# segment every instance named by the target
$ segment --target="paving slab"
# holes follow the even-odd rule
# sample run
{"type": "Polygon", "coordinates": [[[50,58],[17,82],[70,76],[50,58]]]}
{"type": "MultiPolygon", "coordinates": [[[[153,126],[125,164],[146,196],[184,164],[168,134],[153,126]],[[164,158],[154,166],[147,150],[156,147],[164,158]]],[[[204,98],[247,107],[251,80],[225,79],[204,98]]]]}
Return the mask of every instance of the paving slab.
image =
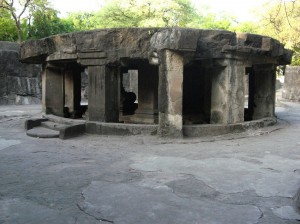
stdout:
{"type": "MultiPolygon", "coordinates": [[[[241,135],[227,135],[201,138],[181,139],[162,139],[155,136],[138,135],[134,136],[103,136],[86,134],[69,140],[33,138],[26,135],[23,124],[27,118],[21,114],[0,118],[0,223],[28,223],[32,224],[47,223],[81,223],[85,224],[114,223],[150,224],[155,223],[222,223],[239,224],[243,223],[268,224],[299,224],[299,216],[300,160],[300,103],[281,102],[280,107],[277,111],[278,123],[272,127],[246,132],[241,135]]],[[[27,111],[28,116],[37,116],[33,112],[27,111]]],[[[9,115],[9,108],[5,110],[9,115]]]]}
{"type": "Polygon", "coordinates": [[[173,223],[204,223],[208,224],[223,223],[256,223],[262,214],[258,207],[251,205],[234,205],[219,203],[207,200],[198,200],[179,197],[173,193],[171,189],[165,186],[157,188],[152,188],[141,186],[135,184],[115,183],[110,183],[98,181],[90,184],[83,192],[84,202],[80,204],[80,208],[88,214],[92,215],[100,220],[109,221],[115,223],[122,223],[126,224],[139,223],[154,223],[158,224],[173,223]]]}
{"type": "Polygon", "coordinates": [[[41,127],[36,127],[26,131],[26,134],[31,137],[44,138],[58,138],[59,136],[59,131],[50,129],[49,128],[41,127]]]}
{"type": "Polygon", "coordinates": [[[142,170],[146,172],[163,172],[172,175],[179,173],[184,173],[192,175],[198,179],[203,181],[218,192],[227,193],[236,193],[250,190],[254,190],[259,196],[266,197],[278,196],[285,197],[293,197],[299,188],[300,182],[300,176],[293,171],[300,167],[300,160],[289,159],[282,157],[274,156],[267,154],[263,157],[250,160],[244,155],[235,156],[235,158],[226,158],[216,155],[216,158],[206,158],[201,160],[164,156],[153,156],[145,154],[138,154],[131,158],[135,162],[129,166],[137,170],[142,170]]]}

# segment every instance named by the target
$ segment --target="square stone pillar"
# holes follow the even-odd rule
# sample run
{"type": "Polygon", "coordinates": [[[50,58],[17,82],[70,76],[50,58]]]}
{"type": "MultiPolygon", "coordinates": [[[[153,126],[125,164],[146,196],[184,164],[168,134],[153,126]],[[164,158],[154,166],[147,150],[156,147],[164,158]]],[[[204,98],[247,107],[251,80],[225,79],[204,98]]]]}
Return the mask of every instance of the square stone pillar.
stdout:
{"type": "Polygon", "coordinates": [[[88,66],[88,89],[89,93],[88,102],[88,121],[113,122],[119,122],[120,84],[120,73],[118,67],[98,66],[88,66]]]}
{"type": "Polygon", "coordinates": [[[211,112],[210,123],[215,124],[232,124],[242,122],[244,121],[244,86],[245,66],[242,62],[235,60],[226,59],[221,61],[218,61],[217,65],[212,71],[212,82],[211,105],[211,112]]]}
{"type": "Polygon", "coordinates": [[[253,119],[259,119],[267,117],[274,117],[275,113],[275,105],[276,83],[276,66],[272,64],[266,64],[264,65],[255,65],[253,66],[255,78],[254,89],[254,104],[253,119]]]}
{"type": "Polygon", "coordinates": [[[141,123],[146,123],[150,124],[157,123],[158,119],[158,66],[149,65],[148,63],[144,63],[138,67],[138,108],[135,112],[135,114],[133,117],[134,122],[141,123]]]}
{"type": "Polygon", "coordinates": [[[43,66],[42,77],[42,109],[44,113],[49,114],[53,114],[59,116],[64,116],[64,80],[63,69],[52,65],[48,64],[43,66]]]}
{"type": "Polygon", "coordinates": [[[64,73],[65,93],[65,106],[69,108],[69,113],[71,113],[79,109],[80,108],[81,94],[81,76],[82,68],[77,67],[79,66],[75,66],[72,68],[67,68],[64,73]]]}
{"type": "Polygon", "coordinates": [[[165,137],[182,137],[182,110],[183,88],[183,79],[184,61],[182,56],[176,52],[169,50],[163,50],[160,55],[159,76],[159,91],[158,89],[159,97],[159,122],[158,135],[165,137]]]}
{"type": "Polygon", "coordinates": [[[205,117],[205,119],[207,122],[210,121],[211,111],[211,103],[212,85],[212,78],[211,76],[212,72],[212,68],[205,68],[205,76],[204,93],[205,95],[203,105],[203,109],[205,117]]]}

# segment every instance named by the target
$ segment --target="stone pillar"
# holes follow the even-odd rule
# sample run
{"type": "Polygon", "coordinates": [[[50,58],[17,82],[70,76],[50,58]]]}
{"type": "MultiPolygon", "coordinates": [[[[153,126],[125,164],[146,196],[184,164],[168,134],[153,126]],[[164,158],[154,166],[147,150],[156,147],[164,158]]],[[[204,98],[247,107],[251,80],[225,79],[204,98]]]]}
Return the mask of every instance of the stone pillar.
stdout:
{"type": "Polygon", "coordinates": [[[282,95],[283,98],[293,101],[297,101],[300,102],[300,66],[286,66],[285,71],[284,79],[284,83],[282,95]]]}
{"type": "Polygon", "coordinates": [[[88,89],[89,93],[88,102],[88,121],[113,122],[119,122],[119,112],[120,90],[120,73],[118,67],[100,66],[88,66],[88,89]]]}
{"type": "Polygon", "coordinates": [[[63,69],[52,65],[48,64],[43,66],[42,77],[42,109],[44,113],[49,114],[53,114],[59,116],[64,116],[64,82],[63,69]]]}
{"type": "Polygon", "coordinates": [[[226,59],[218,62],[218,66],[213,70],[212,79],[211,109],[210,123],[215,124],[230,124],[242,122],[244,121],[244,83],[245,67],[243,63],[236,60],[232,60],[226,59]]]}
{"type": "Polygon", "coordinates": [[[253,65],[255,77],[254,90],[254,104],[253,119],[259,119],[267,117],[274,117],[275,113],[275,105],[276,83],[276,66],[272,64],[267,64],[263,65],[253,65]]]}
{"type": "Polygon", "coordinates": [[[203,109],[205,117],[205,121],[210,121],[211,105],[211,101],[212,87],[212,83],[211,78],[212,80],[211,73],[212,75],[211,68],[205,68],[205,78],[204,91],[205,97],[204,95],[203,109]]]}
{"type": "Polygon", "coordinates": [[[65,106],[69,108],[69,113],[71,113],[80,108],[81,94],[81,75],[82,69],[77,66],[73,65],[75,67],[67,68],[64,73],[65,93],[65,106]]]}
{"type": "Polygon", "coordinates": [[[146,123],[150,124],[157,123],[158,121],[158,66],[149,65],[148,63],[142,63],[138,69],[138,108],[135,112],[133,119],[134,122],[141,123],[146,123]]]}
{"type": "Polygon", "coordinates": [[[158,135],[165,137],[182,137],[182,109],[183,87],[183,76],[184,64],[183,57],[179,54],[173,51],[169,50],[163,50],[160,57],[159,76],[159,91],[158,89],[159,97],[159,122],[158,135]]]}

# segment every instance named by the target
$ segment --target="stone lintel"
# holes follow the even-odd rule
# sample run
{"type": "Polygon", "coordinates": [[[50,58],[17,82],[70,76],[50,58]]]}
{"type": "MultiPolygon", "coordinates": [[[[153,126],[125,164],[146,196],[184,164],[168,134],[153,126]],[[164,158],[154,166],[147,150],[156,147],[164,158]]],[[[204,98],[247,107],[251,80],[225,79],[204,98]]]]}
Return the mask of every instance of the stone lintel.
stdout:
{"type": "Polygon", "coordinates": [[[73,54],[60,52],[56,52],[50,55],[46,58],[46,61],[54,61],[69,60],[77,60],[77,54],[73,54]]]}
{"type": "Polygon", "coordinates": [[[282,59],[274,58],[265,55],[247,54],[246,54],[239,52],[227,52],[222,55],[222,57],[212,58],[202,57],[198,57],[194,58],[194,61],[197,61],[201,63],[203,67],[212,67],[210,68],[221,66],[226,66],[226,62],[224,65],[220,64],[223,60],[229,60],[242,61],[246,66],[247,64],[249,68],[250,67],[254,64],[258,64],[256,65],[263,64],[271,64],[278,65],[279,63],[278,61],[282,59]]]}
{"type": "Polygon", "coordinates": [[[79,52],[78,54],[78,58],[81,59],[100,59],[105,58],[107,57],[107,53],[102,51],[98,52],[97,51],[94,51],[90,52],[79,52]]]}
{"type": "Polygon", "coordinates": [[[163,28],[159,29],[141,28],[117,28],[113,29],[103,29],[85,32],[79,32],[53,36],[38,40],[26,41],[21,45],[20,56],[20,61],[28,63],[42,63],[46,60],[59,60],[74,59],[75,56],[67,56],[69,55],[78,54],[79,59],[99,59],[107,57],[113,59],[109,61],[114,61],[118,60],[122,57],[145,59],[150,58],[150,63],[158,65],[157,56],[149,57],[149,52],[153,52],[167,49],[183,53],[191,53],[196,58],[219,58],[224,56],[227,52],[232,52],[242,54],[246,57],[250,55],[257,56],[264,56],[276,59],[278,64],[289,64],[291,61],[291,51],[283,48],[285,47],[276,40],[272,38],[259,35],[249,34],[238,34],[233,32],[221,30],[209,30],[178,28],[163,28]]]}
{"type": "Polygon", "coordinates": [[[104,58],[102,59],[80,59],[79,58],[78,63],[84,66],[102,66],[107,64],[107,60],[104,58]]]}

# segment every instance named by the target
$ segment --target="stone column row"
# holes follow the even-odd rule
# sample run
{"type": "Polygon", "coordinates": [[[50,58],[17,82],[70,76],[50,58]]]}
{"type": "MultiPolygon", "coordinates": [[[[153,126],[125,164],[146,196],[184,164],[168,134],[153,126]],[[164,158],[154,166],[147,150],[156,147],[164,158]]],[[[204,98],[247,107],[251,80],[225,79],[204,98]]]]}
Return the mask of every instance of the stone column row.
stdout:
{"type": "Polygon", "coordinates": [[[43,101],[42,110],[47,114],[52,114],[63,117],[67,113],[71,113],[75,111],[80,108],[81,95],[80,91],[81,87],[81,76],[82,68],[75,65],[70,67],[60,66],[49,63],[43,66],[42,77],[42,103],[43,101]],[[64,110],[68,107],[68,111],[64,110]]]}
{"type": "MultiPolygon", "coordinates": [[[[183,84],[184,62],[184,58],[180,53],[169,50],[162,50],[160,53],[160,62],[158,70],[156,66],[142,66],[139,70],[139,106],[135,116],[143,115],[152,116],[158,111],[159,123],[158,132],[160,136],[178,137],[182,136],[182,130],[183,126],[182,117],[183,84]],[[157,81],[157,72],[159,73],[157,81]],[[156,87],[158,81],[158,90],[156,87]]],[[[240,61],[228,59],[218,60],[215,66],[209,70],[212,76],[211,93],[210,123],[215,124],[232,124],[244,121],[244,85],[245,65],[240,61]]],[[[89,121],[111,122],[119,122],[120,94],[120,81],[121,75],[120,67],[115,67],[106,65],[98,66],[88,66],[89,81],[88,85],[89,89],[88,118],[89,121]]],[[[80,106],[80,91],[75,91],[80,88],[79,78],[81,70],[72,68],[67,69],[48,64],[43,69],[43,112],[50,113],[60,116],[64,116],[64,108],[67,107],[71,110],[76,110],[76,107],[80,106]]],[[[253,119],[274,116],[275,100],[275,65],[257,65],[253,66],[254,73],[255,77],[254,82],[253,107],[253,119]]],[[[151,122],[155,119],[151,118],[151,122]]]]}
{"type": "MultiPolygon", "coordinates": [[[[244,84],[244,80],[246,65],[241,61],[230,59],[218,60],[215,67],[209,69],[212,77],[211,90],[210,124],[232,124],[244,122],[244,105],[245,101],[244,84]]],[[[161,54],[159,70],[159,125],[158,132],[160,136],[175,137],[182,136],[182,99],[183,71],[184,65],[182,56],[176,52],[168,50],[164,50],[161,54]]],[[[254,105],[253,112],[253,119],[257,119],[274,116],[275,100],[275,91],[276,67],[272,64],[254,65],[253,67],[255,73],[254,94],[252,105],[254,105]]]]}

